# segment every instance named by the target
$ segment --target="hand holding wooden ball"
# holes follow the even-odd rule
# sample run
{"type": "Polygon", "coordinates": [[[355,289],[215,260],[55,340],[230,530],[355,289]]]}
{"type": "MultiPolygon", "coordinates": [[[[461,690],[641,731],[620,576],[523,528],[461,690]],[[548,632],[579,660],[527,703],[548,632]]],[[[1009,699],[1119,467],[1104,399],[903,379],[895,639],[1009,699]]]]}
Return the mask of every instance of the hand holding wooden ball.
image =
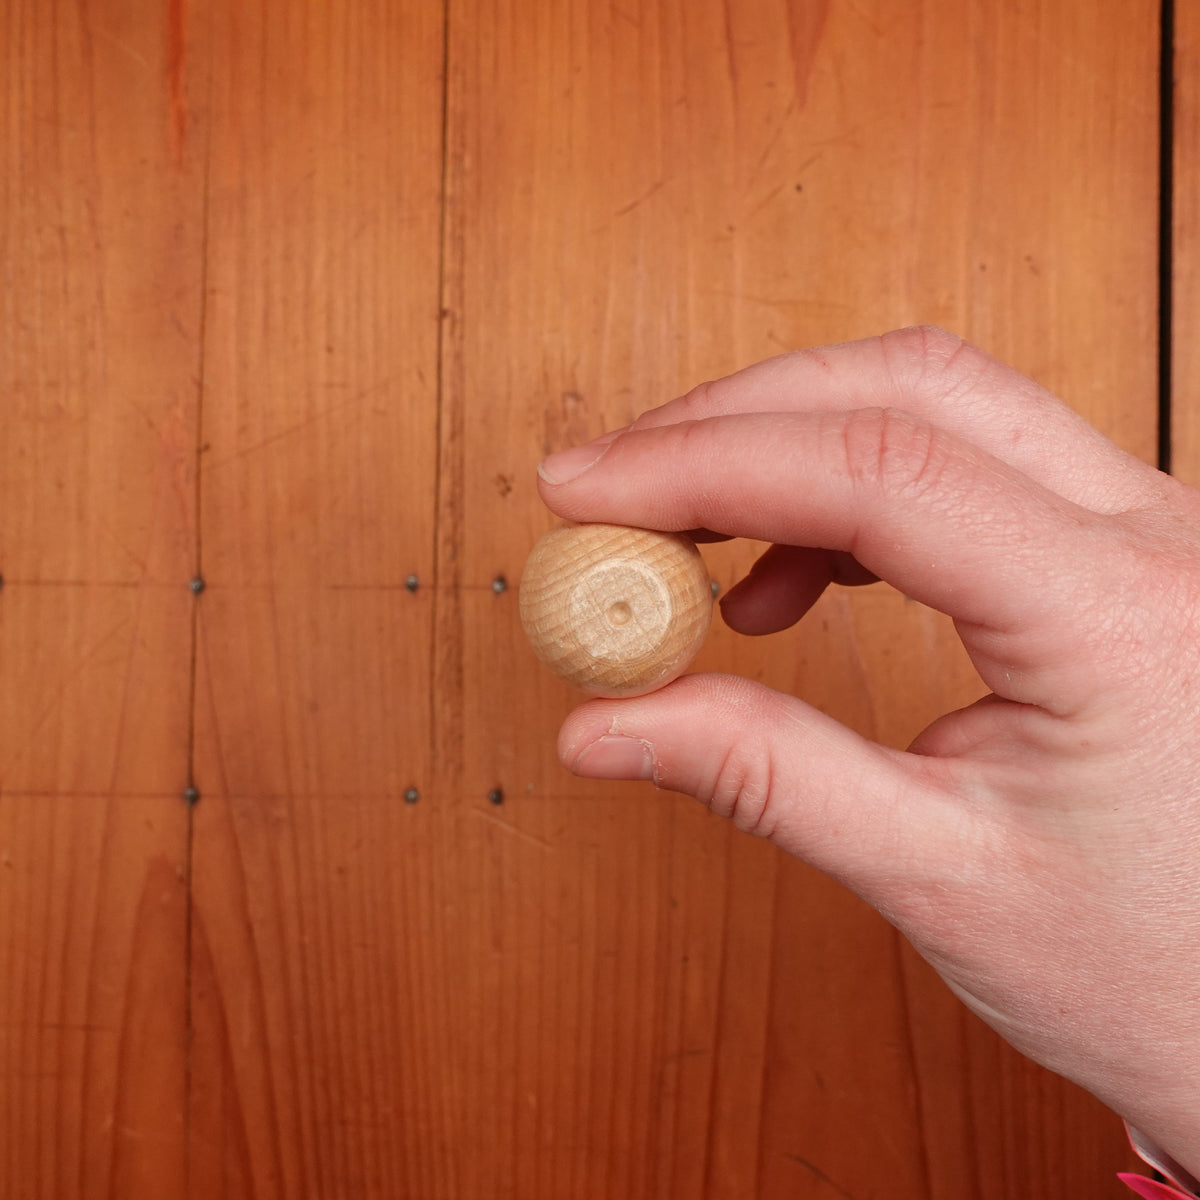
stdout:
{"type": "Polygon", "coordinates": [[[688,536],[602,524],[564,526],[550,531],[536,543],[526,563],[519,588],[522,624],[537,656],[557,674],[583,690],[599,696],[626,697],[653,691],[683,674],[698,652],[710,626],[712,607],[711,581],[699,552],[688,536]]]}

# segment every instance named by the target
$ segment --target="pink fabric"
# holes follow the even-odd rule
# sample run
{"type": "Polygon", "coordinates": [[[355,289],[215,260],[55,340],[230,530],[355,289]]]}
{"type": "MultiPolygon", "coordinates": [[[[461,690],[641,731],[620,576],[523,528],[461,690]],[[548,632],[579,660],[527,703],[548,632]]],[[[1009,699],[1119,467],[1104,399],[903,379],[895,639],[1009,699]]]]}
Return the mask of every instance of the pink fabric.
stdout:
{"type": "Polygon", "coordinates": [[[1168,1185],[1157,1182],[1146,1177],[1127,1173],[1120,1173],[1117,1177],[1134,1192],[1145,1200],[1195,1200],[1187,1194],[1168,1185]]]}
{"type": "Polygon", "coordinates": [[[1156,1144],[1135,1128],[1126,1122],[1125,1129],[1132,1148],[1145,1163],[1171,1182],[1165,1185],[1133,1174],[1119,1174],[1120,1180],[1147,1200],[1198,1200],[1200,1196],[1200,1182],[1156,1144]]]}

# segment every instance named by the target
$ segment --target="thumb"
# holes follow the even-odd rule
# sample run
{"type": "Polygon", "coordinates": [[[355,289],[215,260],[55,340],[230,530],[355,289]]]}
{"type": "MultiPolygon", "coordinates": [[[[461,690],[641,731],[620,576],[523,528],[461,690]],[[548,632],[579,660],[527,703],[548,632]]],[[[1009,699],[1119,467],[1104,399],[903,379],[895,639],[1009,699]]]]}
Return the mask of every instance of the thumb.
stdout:
{"type": "Polygon", "coordinates": [[[957,766],[946,761],[892,750],[865,739],[801,701],[743,679],[721,675],[691,675],[649,695],[630,699],[589,701],[569,716],[561,729],[557,751],[565,767],[587,778],[652,780],[657,786],[691,795],[742,830],[765,837],[848,886],[887,914],[898,917],[896,888],[938,886],[948,868],[959,872],[966,859],[970,824],[951,775],[957,766]]]}

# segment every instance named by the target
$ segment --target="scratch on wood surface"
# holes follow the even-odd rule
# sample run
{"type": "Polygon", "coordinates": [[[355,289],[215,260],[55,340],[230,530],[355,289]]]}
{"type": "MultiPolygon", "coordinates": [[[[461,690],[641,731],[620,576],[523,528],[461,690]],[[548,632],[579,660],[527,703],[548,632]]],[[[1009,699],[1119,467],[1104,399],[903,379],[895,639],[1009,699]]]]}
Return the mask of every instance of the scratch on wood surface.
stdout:
{"type": "Polygon", "coordinates": [[[116,47],[148,73],[151,69],[150,63],[132,47],[112,33],[102,27],[96,26],[92,32],[116,47]]]}
{"type": "Polygon", "coordinates": [[[666,185],[668,179],[664,178],[654,183],[651,187],[639,196],[614,212],[614,217],[620,217],[628,214],[647,201],[666,185]]]}
{"type": "MultiPolygon", "coordinates": [[[[115,626],[107,631],[90,647],[75,660],[71,669],[62,677],[30,727],[22,732],[22,750],[16,757],[17,762],[31,751],[36,736],[62,706],[69,691],[96,663],[101,653],[115,640],[124,633],[129,623],[127,618],[122,617],[115,626]]],[[[17,793],[6,792],[6,796],[17,793]]]]}
{"type": "Polygon", "coordinates": [[[789,1160],[796,1163],[811,1173],[816,1179],[830,1188],[839,1196],[843,1197],[847,1200],[856,1200],[855,1196],[849,1191],[843,1188],[817,1166],[801,1156],[789,1155],[789,1160]]]}
{"type": "Polygon", "coordinates": [[[781,183],[775,186],[748,211],[742,221],[750,221],[755,217],[764,209],[783,191],[785,184],[781,183]]]}
{"type": "Polygon", "coordinates": [[[302,433],[320,423],[328,421],[359,405],[364,400],[386,389],[393,380],[389,377],[356,392],[345,400],[323,408],[299,421],[254,443],[238,447],[231,455],[208,464],[207,471],[212,472],[239,460],[267,449],[284,440],[302,433]]]}
{"type": "MultiPolygon", "coordinates": [[[[767,165],[773,151],[778,144],[789,122],[802,106],[802,102],[794,97],[789,103],[777,122],[754,168],[752,178],[757,178],[767,165]]],[[[784,184],[780,182],[777,190],[782,188],[784,184]]]]}
{"type": "Polygon", "coordinates": [[[491,813],[481,809],[472,809],[474,813],[515,837],[529,842],[547,851],[554,849],[552,844],[545,839],[522,830],[491,813]]]}

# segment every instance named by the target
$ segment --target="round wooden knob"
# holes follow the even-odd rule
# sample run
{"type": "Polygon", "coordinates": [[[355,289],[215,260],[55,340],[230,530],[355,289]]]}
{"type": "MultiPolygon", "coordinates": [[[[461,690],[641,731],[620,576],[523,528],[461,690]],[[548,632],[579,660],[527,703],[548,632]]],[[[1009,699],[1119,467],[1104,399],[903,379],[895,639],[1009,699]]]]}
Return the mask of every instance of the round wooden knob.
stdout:
{"type": "Polygon", "coordinates": [[[693,542],[686,535],[656,532],[604,524],[564,526],[548,532],[535,545],[524,568],[520,588],[520,609],[523,626],[537,655],[557,674],[584,690],[599,696],[620,697],[642,694],[665,685],[685,671],[701,647],[711,622],[712,596],[710,577],[693,542]]]}

